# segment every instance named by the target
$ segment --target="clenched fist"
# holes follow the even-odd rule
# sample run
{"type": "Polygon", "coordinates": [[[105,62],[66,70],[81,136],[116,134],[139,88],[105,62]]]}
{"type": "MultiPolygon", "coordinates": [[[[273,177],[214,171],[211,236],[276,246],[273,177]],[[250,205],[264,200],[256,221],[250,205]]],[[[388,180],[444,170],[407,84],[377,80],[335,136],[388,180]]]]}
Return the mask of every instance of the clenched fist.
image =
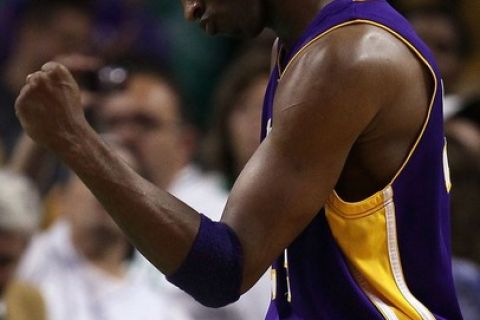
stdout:
{"type": "Polygon", "coordinates": [[[26,83],[20,92],[15,104],[16,112],[23,128],[30,137],[37,142],[46,146],[55,151],[66,146],[72,142],[72,138],[80,138],[81,133],[88,125],[85,119],[81,104],[79,87],[68,70],[63,65],[53,62],[49,62],[42,67],[41,70],[32,74],[27,77],[26,83]]]}

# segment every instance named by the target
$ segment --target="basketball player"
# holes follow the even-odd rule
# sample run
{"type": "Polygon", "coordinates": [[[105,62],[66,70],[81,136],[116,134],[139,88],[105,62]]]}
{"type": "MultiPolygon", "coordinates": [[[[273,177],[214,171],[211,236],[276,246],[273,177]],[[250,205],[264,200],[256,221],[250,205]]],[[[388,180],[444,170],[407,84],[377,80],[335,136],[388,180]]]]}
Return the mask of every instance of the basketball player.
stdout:
{"type": "Polygon", "coordinates": [[[273,50],[274,66],[265,99],[262,136],[264,140],[236,182],[220,222],[212,222],[165,192],[143,181],[108,148],[86,122],[81,111],[77,86],[68,71],[61,65],[50,63],[29,77],[17,100],[17,114],[29,135],[52,150],[81,177],[135,244],[169,279],[207,306],[221,306],[236,300],[240,294],[248,290],[273,261],[273,300],[266,319],[450,319],[461,319],[451,278],[448,203],[449,182],[442,125],[442,85],[439,73],[430,53],[405,20],[383,0],[183,0],[186,18],[197,21],[211,34],[220,33],[254,36],[265,27],[273,28],[280,37],[273,50]]]}

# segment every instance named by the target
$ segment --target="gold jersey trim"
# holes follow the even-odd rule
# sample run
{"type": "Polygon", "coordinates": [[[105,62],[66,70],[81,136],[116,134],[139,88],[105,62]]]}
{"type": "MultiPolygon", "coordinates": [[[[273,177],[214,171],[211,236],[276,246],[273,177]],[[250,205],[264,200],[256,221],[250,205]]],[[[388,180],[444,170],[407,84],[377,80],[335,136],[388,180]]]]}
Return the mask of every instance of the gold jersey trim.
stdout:
{"type": "Polygon", "coordinates": [[[383,204],[370,214],[353,219],[339,209],[338,206],[334,207],[328,203],[325,207],[325,214],[330,228],[337,243],[346,257],[352,274],[361,288],[386,319],[415,320],[431,320],[435,319],[428,309],[413,295],[407,286],[403,272],[398,244],[393,188],[389,187],[382,194],[383,204]]]}

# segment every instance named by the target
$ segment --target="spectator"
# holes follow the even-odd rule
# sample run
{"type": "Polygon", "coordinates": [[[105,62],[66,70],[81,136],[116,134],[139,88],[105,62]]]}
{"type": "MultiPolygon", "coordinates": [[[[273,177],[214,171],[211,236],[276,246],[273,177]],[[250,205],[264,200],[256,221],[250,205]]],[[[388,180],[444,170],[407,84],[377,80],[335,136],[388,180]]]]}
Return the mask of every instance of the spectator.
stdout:
{"type": "MultiPolygon", "coordinates": [[[[196,150],[195,131],[189,122],[179,92],[166,74],[151,67],[146,68],[138,67],[130,70],[130,76],[125,90],[113,94],[106,99],[99,116],[104,120],[106,130],[121,137],[121,141],[135,153],[145,169],[144,174],[155,184],[163,187],[189,205],[216,220],[220,219],[228,195],[222,188],[218,177],[201,171],[198,166],[194,164],[193,159],[196,150]]],[[[270,297],[269,288],[264,279],[238,302],[225,308],[211,309],[201,306],[188,295],[166,281],[156,269],[142,257],[137,256],[138,268],[144,272],[146,278],[154,286],[162,301],[176,301],[169,307],[178,306],[189,314],[183,319],[259,319],[265,316],[270,297]]]]}
{"type": "MultiPolygon", "coordinates": [[[[49,230],[35,237],[23,260],[19,271],[20,277],[38,286],[46,302],[48,319],[55,320],[105,319],[110,320],[133,319],[174,319],[177,315],[172,314],[167,306],[162,303],[142,280],[131,263],[132,248],[118,227],[78,177],[71,175],[64,188],[61,200],[63,215],[49,230]]],[[[127,150],[115,145],[115,147],[129,164],[136,166],[135,160],[127,150]]]]}
{"type": "Polygon", "coordinates": [[[480,267],[470,261],[463,259],[455,258],[453,261],[453,273],[457,295],[462,312],[463,318],[465,320],[478,320],[480,315],[480,300],[479,296],[480,288],[480,267]]]}
{"type": "Polygon", "coordinates": [[[460,112],[455,115],[455,118],[459,119],[463,119],[472,122],[480,131],[480,96],[477,92],[477,96],[472,98],[466,103],[464,107],[460,112]]]}
{"type": "Polygon", "coordinates": [[[448,122],[446,127],[447,133],[449,157],[450,169],[453,183],[453,187],[451,192],[452,200],[452,230],[453,234],[452,243],[453,251],[456,256],[465,258],[480,264],[480,236],[478,232],[480,228],[480,216],[477,214],[480,207],[480,199],[478,195],[480,194],[480,130],[471,123],[463,120],[453,120],[448,122]]]}
{"type": "Polygon", "coordinates": [[[15,41],[12,45],[0,76],[0,134],[4,139],[7,156],[10,154],[18,136],[21,132],[19,123],[15,116],[14,107],[15,98],[23,84],[27,75],[36,70],[44,63],[59,55],[88,51],[90,47],[90,37],[93,24],[90,15],[88,1],[62,0],[47,0],[43,1],[33,0],[27,2],[20,15],[11,27],[16,30],[15,41]]]}
{"type": "Polygon", "coordinates": [[[270,59],[270,47],[259,44],[247,50],[235,60],[225,73],[216,91],[214,112],[211,131],[208,136],[205,146],[204,156],[208,166],[224,173],[227,178],[228,185],[231,186],[245,165],[260,143],[260,123],[264,94],[269,79],[270,59]]]}
{"type": "Polygon", "coordinates": [[[480,217],[478,213],[480,206],[480,130],[474,125],[464,120],[453,119],[446,123],[450,169],[453,185],[451,193],[452,210],[451,214],[452,220],[452,246],[454,258],[453,269],[455,284],[460,305],[465,320],[477,320],[480,313],[480,262],[480,237],[478,231],[480,227],[480,217]]]}
{"type": "Polygon", "coordinates": [[[140,55],[147,54],[153,58],[163,61],[169,57],[171,45],[168,30],[163,24],[161,19],[155,17],[143,1],[107,0],[97,0],[94,7],[96,23],[94,41],[96,50],[103,57],[109,60],[115,59],[130,54],[140,55]]]}
{"type": "Polygon", "coordinates": [[[436,5],[427,5],[416,7],[405,14],[419,35],[425,42],[431,50],[436,59],[443,78],[446,94],[444,108],[444,115],[447,119],[461,109],[464,101],[462,96],[458,94],[459,87],[458,83],[464,66],[464,63],[469,53],[469,40],[466,29],[460,17],[455,14],[455,9],[448,6],[436,5]]]}
{"type": "Polygon", "coordinates": [[[122,143],[126,146],[136,155],[145,171],[144,175],[155,184],[167,188],[174,194],[183,198],[185,202],[194,207],[203,207],[203,211],[213,214],[215,219],[219,219],[227,196],[225,192],[218,188],[218,179],[212,175],[205,175],[192,161],[196,152],[196,131],[190,121],[188,112],[183,103],[181,94],[165,72],[155,66],[140,65],[134,62],[135,66],[129,67],[129,79],[125,90],[115,92],[106,98],[100,110],[99,119],[106,131],[120,137],[122,143]]]}
{"type": "Polygon", "coordinates": [[[3,140],[1,136],[0,137],[0,167],[2,167],[3,166],[5,161],[4,148],[3,140]]]}
{"type": "Polygon", "coordinates": [[[30,182],[23,177],[0,169],[0,319],[16,320],[45,319],[45,307],[41,296],[38,291],[30,285],[15,278],[17,263],[24,252],[31,236],[36,230],[40,214],[40,204],[38,195],[30,182]]]}

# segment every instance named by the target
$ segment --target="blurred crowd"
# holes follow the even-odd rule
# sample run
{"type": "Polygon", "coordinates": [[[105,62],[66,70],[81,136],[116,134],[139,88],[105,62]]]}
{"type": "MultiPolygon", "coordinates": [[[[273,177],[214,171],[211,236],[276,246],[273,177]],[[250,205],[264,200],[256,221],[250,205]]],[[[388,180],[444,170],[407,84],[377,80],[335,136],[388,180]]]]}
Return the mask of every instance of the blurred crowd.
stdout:
{"type": "MultiPolygon", "coordinates": [[[[236,303],[220,309],[205,308],[171,284],[132,246],[82,182],[46,150],[32,142],[22,131],[14,112],[15,98],[28,75],[50,60],[61,62],[69,68],[79,84],[87,119],[124,161],[150,182],[167,190],[195,209],[215,220],[220,219],[230,189],[245,164],[258,146],[262,103],[269,76],[271,51],[274,35],[266,31],[256,39],[246,40],[207,37],[197,26],[184,21],[179,1],[105,0],[2,0],[0,4],[0,320],[37,320],[206,319],[263,319],[271,296],[269,275],[265,274],[255,286],[236,303]]],[[[465,320],[480,319],[480,203],[480,3],[476,0],[391,0],[392,4],[405,14],[421,37],[429,45],[442,71],[445,90],[445,127],[447,138],[452,190],[452,247],[456,285],[465,320]]]]}

